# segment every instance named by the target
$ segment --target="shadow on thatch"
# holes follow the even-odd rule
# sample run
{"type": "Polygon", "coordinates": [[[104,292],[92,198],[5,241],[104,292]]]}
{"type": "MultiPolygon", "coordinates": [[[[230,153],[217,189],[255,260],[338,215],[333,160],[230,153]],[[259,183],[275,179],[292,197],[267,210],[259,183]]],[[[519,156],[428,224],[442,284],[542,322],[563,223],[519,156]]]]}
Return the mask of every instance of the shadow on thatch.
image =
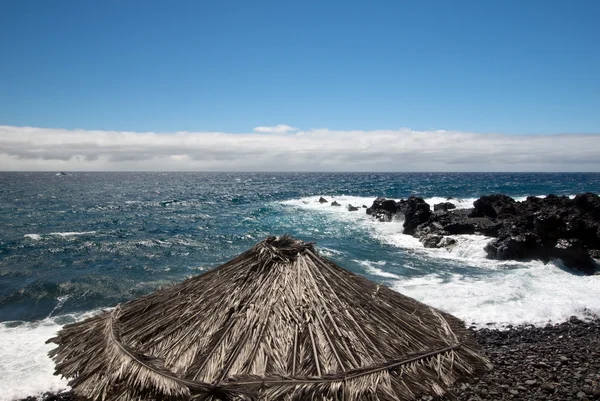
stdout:
{"type": "Polygon", "coordinates": [[[55,338],[47,341],[59,344],[50,354],[56,363],[56,373],[72,379],[70,383],[77,395],[99,400],[176,399],[220,400],[241,399],[284,400],[411,400],[419,394],[441,395],[448,384],[482,370],[486,361],[476,351],[476,346],[461,322],[452,316],[347,271],[316,254],[311,244],[285,236],[281,238],[269,237],[238,257],[207,273],[127,303],[84,321],[64,327],[55,338]]]}

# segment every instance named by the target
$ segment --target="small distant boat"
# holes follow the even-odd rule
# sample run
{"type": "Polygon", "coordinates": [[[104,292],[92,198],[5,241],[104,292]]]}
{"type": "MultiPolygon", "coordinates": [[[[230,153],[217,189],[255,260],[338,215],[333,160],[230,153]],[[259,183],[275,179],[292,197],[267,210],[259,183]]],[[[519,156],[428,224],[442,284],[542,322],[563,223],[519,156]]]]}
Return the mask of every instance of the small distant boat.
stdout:
{"type": "Polygon", "coordinates": [[[64,172],[60,172],[55,174],[57,176],[67,176],[68,174],[64,172]]]}

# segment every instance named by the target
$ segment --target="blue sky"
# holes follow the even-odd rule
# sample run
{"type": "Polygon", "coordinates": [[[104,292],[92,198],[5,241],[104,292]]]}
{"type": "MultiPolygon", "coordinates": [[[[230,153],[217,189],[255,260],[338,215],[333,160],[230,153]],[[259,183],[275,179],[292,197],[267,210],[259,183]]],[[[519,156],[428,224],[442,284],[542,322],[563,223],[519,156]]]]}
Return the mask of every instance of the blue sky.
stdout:
{"type": "Polygon", "coordinates": [[[383,171],[600,171],[600,1],[507,0],[449,1],[160,1],[0,1],[0,170],[159,170],[188,171],[222,170],[383,171]]]}
{"type": "Polygon", "coordinates": [[[596,1],[253,1],[136,1],[3,1],[0,6],[0,125],[159,132],[196,131],[250,132],[255,126],[286,124],[303,129],[368,130],[408,127],[417,130],[440,129],[484,133],[525,134],[600,133],[600,2],[596,1]]]}

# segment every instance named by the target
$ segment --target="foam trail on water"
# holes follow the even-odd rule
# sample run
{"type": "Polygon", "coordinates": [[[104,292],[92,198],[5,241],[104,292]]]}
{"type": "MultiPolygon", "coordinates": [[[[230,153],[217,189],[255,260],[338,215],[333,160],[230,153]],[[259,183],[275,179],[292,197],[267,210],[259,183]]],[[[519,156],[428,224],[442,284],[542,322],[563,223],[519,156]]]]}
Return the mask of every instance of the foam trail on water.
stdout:
{"type": "Polygon", "coordinates": [[[41,235],[37,234],[26,234],[25,233],[24,238],[28,238],[34,240],[39,240],[41,239],[41,235]]]}
{"type": "Polygon", "coordinates": [[[89,235],[95,234],[97,232],[95,231],[87,231],[83,232],[53,232],[48,235],[65,237],[70,236],[89,235]]]}
{"type": "Polygon", "coordinates": [[[74,315],[64,315],[33,322],[4,322],[0,323],[0,382],[0,401],[10,401],[48,392],[58,392],[68,389],[67,380],[53,375],[54,369],[54,362],[46,355],[51,349],[55,348],[57,344],[45,344],[46,340],[53,337],[64,324],[84,319],[98,312],[94,312],[74,315]]]}

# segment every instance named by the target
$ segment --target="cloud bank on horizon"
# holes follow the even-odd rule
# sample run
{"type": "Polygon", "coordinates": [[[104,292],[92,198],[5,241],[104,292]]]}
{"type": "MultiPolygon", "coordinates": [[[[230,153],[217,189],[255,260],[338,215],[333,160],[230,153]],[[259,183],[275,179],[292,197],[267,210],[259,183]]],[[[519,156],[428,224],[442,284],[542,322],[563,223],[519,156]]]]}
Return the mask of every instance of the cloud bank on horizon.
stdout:
{"type": "Polygon", "coordinates": [[[600,171],[600,134],[505,135],[447,131],[417,131],[405,128],[396,130],[340,131],[325,129],[299,130],[290,126],[281,124],[273,127],[256,127],[252,133],[239,134],[219,132],[181,132],[167,133],[78,130],[0,126],[0,170],[9,171],[448,171],[600,171]]]}

